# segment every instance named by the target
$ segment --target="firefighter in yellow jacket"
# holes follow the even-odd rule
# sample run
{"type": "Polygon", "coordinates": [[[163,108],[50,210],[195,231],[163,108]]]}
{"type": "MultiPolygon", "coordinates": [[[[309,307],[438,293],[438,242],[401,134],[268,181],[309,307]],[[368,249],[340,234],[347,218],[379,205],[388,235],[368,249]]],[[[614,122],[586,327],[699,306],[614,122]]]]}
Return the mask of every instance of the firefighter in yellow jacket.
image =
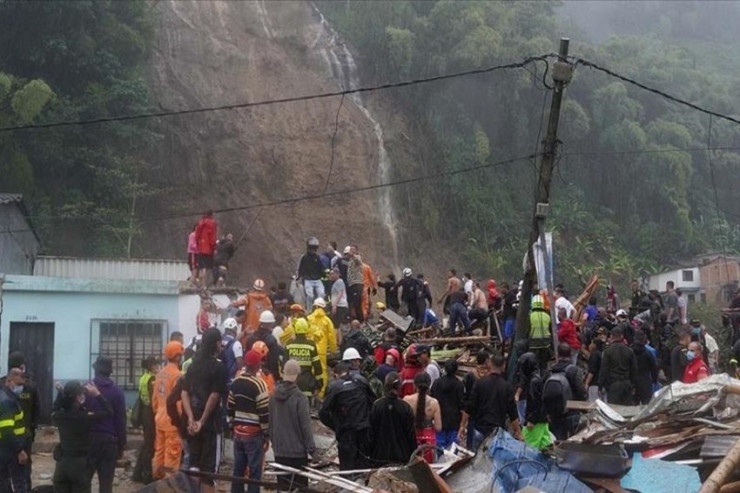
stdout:
{"type": "Polygon", "coordinates": [[[290,322],[279,337],[280,344],[285,347],[295,338],[295,325],[297,320],[301,318],[305,318],[305,309],[299,304],[292,304],[289,309],[290,315],[290,322]]]}
{"type": "Polygon", "coordinates": [[[318,350],[322,368],[323,378],[322,376],[323,383],[319,393],[319,397],[323,398],[325,392],[328,384],[328,368],[327,357],[328,353],[335,353],[338,351],[337,336],[333,323],[324,310],[326,303],[323,298],[317,298],[314,302],[314,311],[308,316],[309,328],[309,338],[315,342],[318,350]]]}

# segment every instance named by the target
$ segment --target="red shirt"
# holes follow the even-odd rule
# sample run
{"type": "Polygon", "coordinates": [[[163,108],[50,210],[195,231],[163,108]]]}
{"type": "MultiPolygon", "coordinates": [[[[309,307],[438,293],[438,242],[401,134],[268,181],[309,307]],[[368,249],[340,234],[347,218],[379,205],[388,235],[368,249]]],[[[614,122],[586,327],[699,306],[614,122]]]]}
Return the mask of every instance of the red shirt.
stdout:
{"type": "Polygon", "coordinates": [[[688,363],[684,370],[683,383],[695,383],[702,379],[703,379],[710,375],[710,372],[707,366],[701,357],[697,356],[695,359],[688,363]]]}
{"type": "Polygon", "coordinates": [[[195,230],[196,242],[199,254],[206,255],[213,255],[216,243],[216,221],[210,217],[203,217],[198,223],[195,230]]]}
{"type": "Polygon", "coordinates": [[[558,338],[560,342],[564,342],[568,344],[572,349],[578,350],[582,347],[578,335],[576,325],[571,319],[566,319],[561,321],[558,329],[558,338]]]}
{"type": "Polygon", "coordinates": [[[400,397],[402,398],[415,392],[414,387],[414,379],[417,374],[425,370],[420,366],[409,366],[405,365],[400,375],[401,380],[402,384],[401,388],[400,397]]]}

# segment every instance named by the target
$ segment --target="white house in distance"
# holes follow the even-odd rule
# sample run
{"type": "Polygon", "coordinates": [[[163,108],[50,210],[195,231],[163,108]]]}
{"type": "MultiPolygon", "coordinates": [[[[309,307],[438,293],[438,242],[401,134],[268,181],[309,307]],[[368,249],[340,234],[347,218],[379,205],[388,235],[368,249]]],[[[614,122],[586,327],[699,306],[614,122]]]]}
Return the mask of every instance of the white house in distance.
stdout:
{"type": "Polygon", "coordinates": [[[651,290],[656,290],[660,292],[665,292],[666,288],[667,281],[673,281],[676,289],[681,289],[689,302],[700,301],[704,301],[701,297],[703,291],[701,281],[700,271],[698,267],[687,267],[655,274],[648,277],[648,288],[651,290]]]}
{"type": "Polygon", "coordinates": [[[740,285],[740,257],[716,253],[709,253],[698,257],[691,262],[689,267],[685,267],[653,275],[648,278],[649,289],[654,289],[664,293],[666,281],[673,280],[676,288],[680,288],[686,294],[688,302],[709,302],[722,307],[727,305],[740,285]]]}

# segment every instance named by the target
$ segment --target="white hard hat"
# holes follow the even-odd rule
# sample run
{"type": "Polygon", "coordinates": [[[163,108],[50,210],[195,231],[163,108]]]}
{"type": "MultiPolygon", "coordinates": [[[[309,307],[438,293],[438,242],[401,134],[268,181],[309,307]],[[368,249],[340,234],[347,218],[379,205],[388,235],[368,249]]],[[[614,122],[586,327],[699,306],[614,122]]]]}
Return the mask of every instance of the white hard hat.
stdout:
{"type": "Polygon", "coordinates": [[[345,246],[342,253],[347,254],[351,252],[351,246],[345,246]]]}
{"type": "Polygon", "coordinates": [[[259,321],[260,324],[266,324],[275,323],[276,321],[275,317],[272,311],[268,310],[265,310],[260,314],[259,321]]]}
{"type": "Polygon", "coordinates": [[[256,290],[263,290],[265,286],[265,284],[263,280],[258,278],[254,281],[253,288],[256,290]]]}
{"type": "Polygon", "coordinates": [[[310,237],[307,241],[307,245],[309,246],[313,246],[318,247],[319,245],[319,240],[315,237],[310,237]]]}
{"type": "Polygon", "coordinates": [[[627,312],[623,309],[619,309],[616,313],[616,316],[619,317],[628,317],[628,316],[627,312]]]}
{"type": "Polygon", "coordinates": [[[351,347],[347,349],[346,349],[343,354],[342,360],[345,361],[357,360],[362,359],[357,349],[351,347]]]}
{"type": "Polygon", "coordinates": [[[230,317],[230,318],[225,319],[222,324],[222,329],[225,331],[230,330],[235,332],[238,328],[238,324],[236,320],[235,319],[230,317]]]}
{"type": "Polygon", "coordinates": [[[403,277],[408,277],[412,276],[413,273],[411,269],[407,267],[408,268],[404,268],[402,273],[403,275],[403,277]]]}
{"type": "Polygon", "coordinates": [[[319,307],[324,308],[327,306],[326,301],[322,298],[316,298],[313,303],[314,306],[318,306],[319,307]]]}

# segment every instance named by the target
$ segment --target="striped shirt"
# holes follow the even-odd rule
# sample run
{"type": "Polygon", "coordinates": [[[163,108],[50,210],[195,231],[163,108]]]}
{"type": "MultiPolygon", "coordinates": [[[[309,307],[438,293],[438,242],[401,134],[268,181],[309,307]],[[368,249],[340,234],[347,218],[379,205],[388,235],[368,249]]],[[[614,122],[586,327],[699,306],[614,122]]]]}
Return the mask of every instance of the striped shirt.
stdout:
{"type": "Polygon", "coordinates": [[[234,431],[252,434],[258,429],[267,434],[269,419],[268,409],[269,397],[267,386],[261,378],[242,372],[233,382],[229,391],[227,406],[229,414],[234,418],[234,431]]]}

